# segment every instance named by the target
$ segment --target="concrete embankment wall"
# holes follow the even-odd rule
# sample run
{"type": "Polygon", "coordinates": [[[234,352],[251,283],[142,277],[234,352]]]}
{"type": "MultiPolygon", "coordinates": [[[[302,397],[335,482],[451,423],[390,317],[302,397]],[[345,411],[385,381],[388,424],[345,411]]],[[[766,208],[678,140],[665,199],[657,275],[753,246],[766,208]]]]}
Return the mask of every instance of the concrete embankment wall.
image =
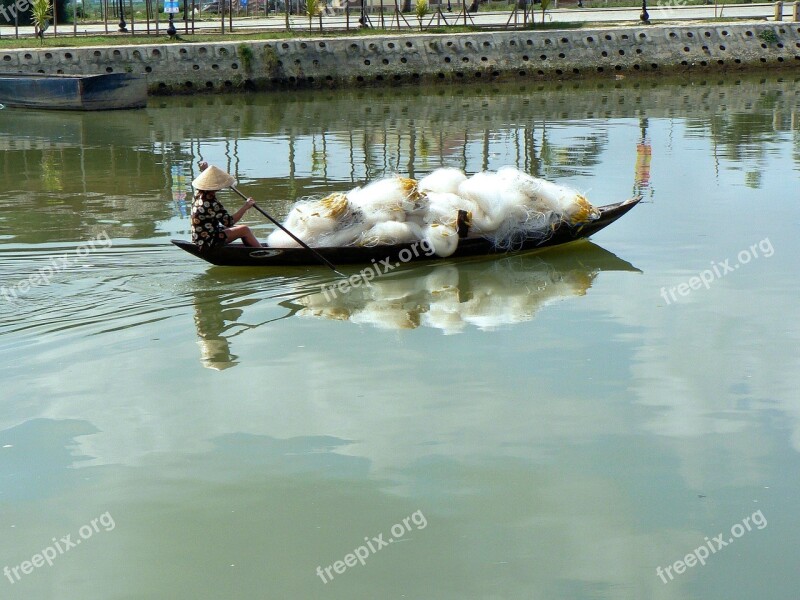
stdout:
{"type": "Polygon", "coordinates": [[[126,72],[146,74],[151,94],[233,90],[239,88],[280,89],[297,86],[324,87],[511,78],[552,79],[683,70],[730,70],[760,68],[800,67],[800,23],[775,23],[666,25],[541,31],[515,31],[451,34],[393,34],[365,37],[318,38],[220,43],[178,43],[131,46],[60,49],[29,49],[0,51],[0,72],[31,72],[81,74],[126,72]]]}

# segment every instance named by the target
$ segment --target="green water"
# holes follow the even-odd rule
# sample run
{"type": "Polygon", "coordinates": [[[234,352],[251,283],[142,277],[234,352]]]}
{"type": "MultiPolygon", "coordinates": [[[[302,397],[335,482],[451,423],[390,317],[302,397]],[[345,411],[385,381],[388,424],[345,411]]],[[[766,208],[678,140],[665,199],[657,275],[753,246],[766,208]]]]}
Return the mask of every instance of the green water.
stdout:
{"type": "MultiPolygon", "coordinates": [[[[88,115],[0,110],[0,569],[0,598],[44,600],[395,598],[438,599],[790,599],[798,597],[800,420],[798,183],[800,167],[800,76],[589,83],[153,99],[146,111],[88,115]],[[509,164],[580,189],[598,206],[642,194],[644,203],[590,241],[537,254],[406,267],[330,302],[317,291],[333,277],[325,268],[262,270],[210,267],[169,244],[170,238],[187,238],[187,182],[200,158],[233,172],[242,189],[279,217],[296,197],[345,190],[393,171],[418,177],[442,165],[474,172],[509,164]],[[678,574],[674,563],[709,543],[706,561],[678,574]],[[52,563],[24,564],[45,550],[52,563]]],[[[270,229],[252,212],[249,223],[263,239],[270,229]]],[[[229,194],[221,197],[234,210],[240,202],[229,194]]]]}

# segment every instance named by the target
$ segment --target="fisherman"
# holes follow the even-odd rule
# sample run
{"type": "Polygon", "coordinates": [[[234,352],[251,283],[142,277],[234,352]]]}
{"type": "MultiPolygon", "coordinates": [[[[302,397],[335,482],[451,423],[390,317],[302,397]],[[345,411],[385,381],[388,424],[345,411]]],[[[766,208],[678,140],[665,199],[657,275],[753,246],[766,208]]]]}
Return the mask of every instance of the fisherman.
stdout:
{"type": "Polygon", "coordinates": [[[262,247],[249,227],[236,224],[255,203],[254,198],[248,198],[243,206],[231,216],[216,197],[216,191],[235,185],[235,179],[229,174],[215,166],[210,166],[205,162],[201,162],[199,166],[202,173],[192,183],[196,193],[191,212],[192,240],[201,250],[206,250],[241,239],[247,247],[262,247]]]}

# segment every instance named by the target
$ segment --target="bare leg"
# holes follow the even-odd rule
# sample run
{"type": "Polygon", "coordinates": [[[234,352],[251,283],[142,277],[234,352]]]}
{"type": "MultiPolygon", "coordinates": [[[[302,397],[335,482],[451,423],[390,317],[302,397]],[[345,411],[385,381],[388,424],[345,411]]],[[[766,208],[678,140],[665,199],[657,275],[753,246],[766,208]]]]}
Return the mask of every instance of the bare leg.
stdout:
{"type": "Polygon", "coordinates": [[[225,229],[226,238],[226,242],[230,243],[238,239],[242,239],[243,243],[247,246],[252,247],[261,247],[260,243],[252,232],[248,226],[240,225],[225,229]]]}

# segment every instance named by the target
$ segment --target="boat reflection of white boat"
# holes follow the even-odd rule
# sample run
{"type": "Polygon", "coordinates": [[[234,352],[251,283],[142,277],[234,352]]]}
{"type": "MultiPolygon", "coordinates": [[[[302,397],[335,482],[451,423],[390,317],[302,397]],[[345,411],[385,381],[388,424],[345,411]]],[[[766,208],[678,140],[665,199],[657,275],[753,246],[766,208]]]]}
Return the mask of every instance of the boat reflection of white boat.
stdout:
{"type": "Polygon", "coordinates": [[[302,308],[297,312],[298,316],[341,320],[388,329],[411,329],[429,327],[441,330],[446,334],[460,333],[469,327],[486,330],[531,320],[542,307],[555,301],[585,294],[600,271],[639,271],[629,263],[590,242],[583,242],[552,252],[510,256],[501,259],[491,258],[414,267],[401,272],[376,278],[367,285],[350,288],[344,293],[328,289],[295,300],[302,308]]]}

